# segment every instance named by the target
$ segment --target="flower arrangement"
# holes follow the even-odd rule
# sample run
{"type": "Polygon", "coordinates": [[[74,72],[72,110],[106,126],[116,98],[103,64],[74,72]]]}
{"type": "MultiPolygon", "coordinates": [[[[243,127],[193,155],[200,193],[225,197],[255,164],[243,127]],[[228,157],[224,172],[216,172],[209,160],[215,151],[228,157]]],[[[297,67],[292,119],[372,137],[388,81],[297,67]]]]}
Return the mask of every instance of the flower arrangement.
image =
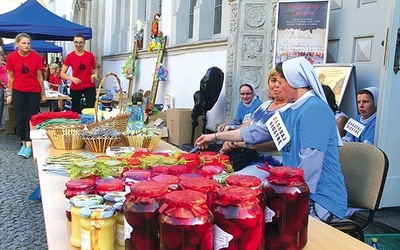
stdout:
{"type": "Polygon", "coordinates": [[[156,107],[151,103],[150,103],[146,105],[145,110],[145,114],[148,118],[149,117],[154,114],[157,114],[159,111],[157,107],[156,107]]]}

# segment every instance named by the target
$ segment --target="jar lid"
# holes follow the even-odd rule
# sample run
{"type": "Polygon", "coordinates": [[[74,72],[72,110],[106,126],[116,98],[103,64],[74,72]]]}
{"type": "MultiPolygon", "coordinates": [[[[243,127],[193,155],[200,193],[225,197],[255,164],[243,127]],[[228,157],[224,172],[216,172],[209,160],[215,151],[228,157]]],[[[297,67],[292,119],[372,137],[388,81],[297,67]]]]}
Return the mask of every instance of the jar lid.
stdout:
{"type": "Polygon", "coordinates": [[[118,202],[113,205],[113,206],[115,210],[119,212],[123,212],[123,202],[118,202]]]}
{"type": "Polygon", "coordinates": [[[169,184],[175,184],[179,183],[179,177],[177,176],[164,174],[160,174],[160,175],[155,176],[151,179],[154,181],[161,182],[169,184]]]}
{"type": "Polygon", "coordinates": [[[207,165],[201,168],[201,172],[210,174],[214,175],[215,174],[219,174],[223,172],[224,168],[222,166],[214,165],[207,165]]]}
{"type": "Polygon", "coordinates": [[[145,170],[141,170],[137,169],[138,170],[129,170],[124,172],[123,175],[124,178],[127,178],[139,181],[146,180],[150,179],[151,173],[149,171],[145,170]]]}
{"type": "Polygon", "coordinates": [[[94,186],[95,185],[95,181],[92,179],[74,179],[76,180],[71,180],[67,181],[65,185],[67,188],[76,189],[86,189],[94,186]]]}
{"type": "Polygon", "coordinates": [[[168,186],[166,183],[153,181],[150,181],[146,182],[139,182],[135,183],[130,186],[131,190],[130,194],[134,196],[142,196],[150,198],[156,198],[154,197],[164,196],[168,191],[168,186]]]}
{"type": "Polygon", "coordinates": [[[179,176],[179,175],[184,173],[188,173],[188,169],[187,165],[183,165],[183,164],[181,165],[177,165],[169,166],[168,168],[168,172],[171,174],[179,176]]]}
{"type": "Polygon", "coordinates": [[[119,202],[123,202],[125,199],[126,192],[112,192],[104,195],[104,200],[110,202],[116,203],[119,202]]]}
{"type": "Polygon", "coordinates": [[[256,201],[257,193],[256,191],[248,187],[234,186],[225,186],[227,187],[223,187],[217,191],[217,197],[215,202],[218,204],[227,205],[238,205],[256,201]]]}
{"type": "Polygon", "coordinates": [[[184,159],[188,161],[192,161],[197,160],[195,161],[200,161],[200,159],[199,154],[193,153],[181,153],[177,156],[178,160],[183,158],[184,159]]]}
{"type": "Polygon", "coordinates": [[[239,175],[232,175],[227,177],[226,180],[226,184],[230,186],[234,186],[251,187],[259,187],[261,183],[261,181],[258,177],[249,175],[241,175],[237,174],[239,175]]]}
{"type": "Polygon", "coordinates": [[[123,190],[124,186],[122,179],[116,178],[108,178],[104,179],[98,179],[96,182],[96,189],[99,191],[114,191],[123,190]]]}
{"type": "Polygon", "coordinates": [[[99,217],[101,214],[101,218],[105,219],[113,216],[115,212],[115,209],[112,207],[114,206],[104,205],[97,205],[93,206],[86,206],[80,210],[80,216],[84,218],[90,218],[96,215],[93,213],[97,211],[99,212],[99,217]]]}
{"type": "Polygon", "coordinates": [[[198,206],[204,204],[206,204],[207,198],[206,194],[193,190],[181,190],[177,191],[171,192],[166,195],[166,203],[171,206],[178,207],[190,208],[194,206],[198,206]]]}
{"type": "Polygon", "coordinates": [[[78,207],[82,207],[95,205],[102,204],[104,201],[103,197],[99,195],[89,194],[85,194],[87,195],[78,195],[71,198],[70,201],[71,205],[78,207]]]}
{"type": "Polygon", "coordinates": [[[216,190],[218,186],[216,182],[212,180],[202,176],[193,178],[187,177],[181,178],[180,185],[185,189],[189,189],[201,192],[202,193],[208,193],[208,192],[216,190]]]}

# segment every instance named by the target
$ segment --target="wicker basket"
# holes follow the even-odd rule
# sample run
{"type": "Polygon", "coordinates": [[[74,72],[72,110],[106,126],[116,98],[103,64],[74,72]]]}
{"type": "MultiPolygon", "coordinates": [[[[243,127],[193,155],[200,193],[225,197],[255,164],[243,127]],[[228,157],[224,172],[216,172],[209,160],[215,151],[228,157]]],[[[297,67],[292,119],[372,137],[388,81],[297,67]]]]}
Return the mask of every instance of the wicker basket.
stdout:
{"type": "Polygon", "coordinates": [[[156,133],[156,135],[135,135],[123,134],[121,135],[122,143],[126,146],[130,146],[135,148],[147,148],[151,150],[154,150],[157,146],[162,136],[162,134],[160,133],[156,133]]]}
{"type": "Polygon", "coordinates": [[[85,138],[83,139],[84,141],[92,152],[101,153],[105,153],[107,148],[114,145],[120,141],[120,138],[111,138],[103,137],[99,137],[97,138],[85,138]]]}
{"type": "Polygon", "coordinates": [[[50,125],[45,127],[46,133],[55,148],[58,149],[69,150],[80,149],[84,147],[85,143],[82,137],[78,132],[84,130],[84,125],[80,124],[60,124],[58,125],[50,125]]]}
{"type": "Polygon", "coordinates": [[[121,131],[125,131],[127,126],[130,115],[129,113],[122,113],[122,98],[119,98],[119,103],[120,113],[115,117],[102,121],[98,121],[98,100],[100,95],[100,91],[103,84],[104,84],[105,80],[108,76],[113,76],[116,78],[120,88],[119,92],[119,96],[123,96],[121,84],[120,80],[117,75],[113,73],[109,73],[103,77],[101,81],[97,91],[95,104],[94,106],[95,114],[94,116],[95,122],[91,124],[87,124],[87,128],[90,130],[97,127],[107,128],[121,131]]]}

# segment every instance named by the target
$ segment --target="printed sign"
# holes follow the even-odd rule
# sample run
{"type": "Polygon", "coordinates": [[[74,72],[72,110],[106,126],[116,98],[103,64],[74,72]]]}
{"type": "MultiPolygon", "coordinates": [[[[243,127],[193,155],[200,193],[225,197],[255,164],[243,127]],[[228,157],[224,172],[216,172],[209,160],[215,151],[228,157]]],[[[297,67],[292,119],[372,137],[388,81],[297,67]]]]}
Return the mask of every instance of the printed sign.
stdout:
{"type": "Polygon", "coordinates": [[[274,59],[275,64],[290,59],[300,57],[304,57],[313,64],[326,63],[326,56],[328,32],[329,1],[314,0],[304,1],[298,1],[280,0],[278,6],[277,23],[276,32],[276,39],[274,59]]]}
{"type": "Polygon", "coordinates": [[[344,130],[345,130],[356,137],[359,138],[359,137],[364,129],[365,127],[364,125],[351,118],[350,118],[346,124],[344,128],[344,130]]]}
{"type": "Polygon", "coordinates": [[[290,140],[290,136],[287,130],[279,113],[280,112],[275,112],[267,121],[266,123],[265,123],[276,146],[278,151],[280,151],[290,140]]]}

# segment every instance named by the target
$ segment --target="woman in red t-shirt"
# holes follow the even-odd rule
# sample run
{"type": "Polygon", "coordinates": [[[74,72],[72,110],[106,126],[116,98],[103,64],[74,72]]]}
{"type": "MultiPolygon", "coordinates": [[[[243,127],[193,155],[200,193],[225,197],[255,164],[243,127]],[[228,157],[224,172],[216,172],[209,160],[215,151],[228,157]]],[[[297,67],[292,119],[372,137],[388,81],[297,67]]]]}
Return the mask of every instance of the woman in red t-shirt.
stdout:
{"type": "Polygon", "coordinates": [[[43,61],[39,54],[31,49],[31,37],[25,33],[19,33],[15,39],[15,45],[18,49],[7,56],[6,68],[8,72],[8,84],[11,95],[7,96],[6,101],[7,104],[12,103],[13,104],[17,120],[18,131],[22,144],[21,148],[17,155],[29,158],[32,152],[32,143],[30,137],[30,126],[29,122],[32,115],[38,113],[40,103],[46,101],[46,95],[43,80],[43,76],[42,71],[44,66],[43,61]]]}
{"type": "Polygon", "coordinates": [[[51,63],[50,66],[50,73],[48,81],[52,90],[57,91],[58,91],[59,85],[61,84],[62,80],[62,79],[60,76],[60,68],[58,64],[56,63],[51,63]]]}
{"type": "Polygon", "coordinates": [[[80,104],[81,102],[82,95],[84,96],[86,103],[86,107],[93,108],[94,106],[96,94],[96,87],[95,82],[98,78],[98,70],[94,56],[91,52],[84,50],[85,39],[81,33],[75,35],[73,41],[75,48],[75,50],[68,54],[66,57],[61,70],[61,78],[71,81],[70,90],[70,94],[72,101],[72,111],[78,112],[80,113],[82,109],[80,104]],[[72,69],[72,76],[65,74],[70,66],[72,69]]]}

